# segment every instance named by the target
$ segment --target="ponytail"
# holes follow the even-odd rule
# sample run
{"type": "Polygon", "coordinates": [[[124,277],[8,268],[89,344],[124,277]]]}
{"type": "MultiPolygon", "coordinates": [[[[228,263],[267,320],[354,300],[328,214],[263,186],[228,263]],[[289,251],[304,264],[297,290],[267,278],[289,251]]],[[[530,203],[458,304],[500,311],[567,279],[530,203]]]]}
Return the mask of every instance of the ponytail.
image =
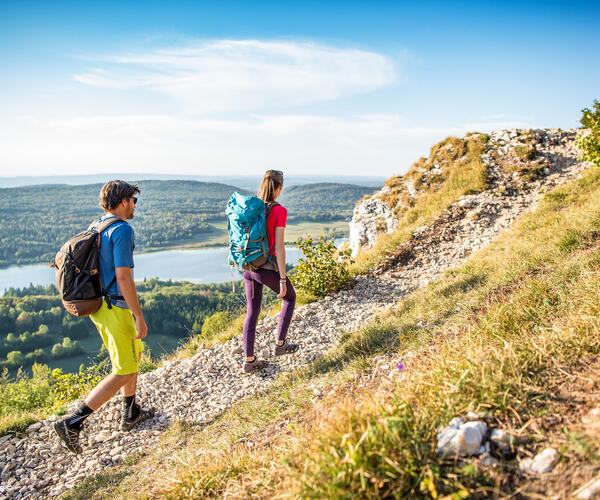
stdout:
{"type": "Polygon", "coordinates": [[[278,170],[268,170],[265,174],[262,180],[257,196],[261,199],[266,203],[270,202],[275,201],[275,195],[277,191],[283,184],[283,173],[278,170]]]}

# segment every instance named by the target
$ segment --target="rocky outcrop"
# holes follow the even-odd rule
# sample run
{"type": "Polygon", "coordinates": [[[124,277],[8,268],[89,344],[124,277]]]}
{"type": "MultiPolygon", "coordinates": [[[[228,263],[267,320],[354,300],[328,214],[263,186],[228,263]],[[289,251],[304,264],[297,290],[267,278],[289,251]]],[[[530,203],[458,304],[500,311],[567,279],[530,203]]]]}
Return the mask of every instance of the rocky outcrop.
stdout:
{"type": "MultiPolygon", "coordinates": [[[[350,224],[349,246],[355,255],[361,249],[372,247],[382,233],[390,233],[399,227],[401,215],[413,205],[416,199],[430,194],[440,187],[437,181],[457,169],[465,168],[465,143],[477,139],[486,143],[479,156],[490,176],[489,190],[500,187],[527,192],[539,185],[542,179],[563,170],[566,165],[578,161],[579,153],[574,143],[579,130],[542,129],[526,130],[513,129],[493,131],[489,135],[471,134],[463,139],[448,139],[434,146],[429,159],[422,158],[413,165],[406,174],[389,179],[383,188],[356,204],[350,224]]],[[[468,199],[459,201],[459,208],[469,209],[474,202],[468,199]]]]}
{"type": "Polygon", "coordinates": [[[385,187],[372,196],[358,203],[354,210],[352,219],[349,225],[349,246],[352,250],[354,256],[360,248],[369,247],[373,246],[381,232],[391,232],[395,227],[395,220],[391,208],[378,196],[390,192],[389,187],[385,187]]]}

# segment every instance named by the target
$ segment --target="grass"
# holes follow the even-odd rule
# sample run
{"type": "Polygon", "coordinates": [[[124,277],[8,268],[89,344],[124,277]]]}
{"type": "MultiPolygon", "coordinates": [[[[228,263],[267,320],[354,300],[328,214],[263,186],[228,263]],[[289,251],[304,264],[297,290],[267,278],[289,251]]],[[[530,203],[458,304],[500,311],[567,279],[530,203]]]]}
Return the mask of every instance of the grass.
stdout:
{"type": "MultiPolygon", "coordinates": [[[[469,410],[490,412],[500,424],[536,441],[550,438],[543,432],[537,432],[535,423],[559,404],[555,396],[566,375],[600,352],[600,307],[596,301],[600,288],[600,260],[595,243],[600,222],[600,174],[594,170],[576,182],[547,195],[536,213],[526,217],[489,248],[477,253],[465,264],[436,283],[407,297],[396,309],[350,337],[333,355],[316,363],[297,380],[300,385],[320,373],[323,381],[345,372],[343,359],[351,359],[355,370],[369,366],[372,355],[394,349],[406,365],[404,375],[395,383],[367,393],[338,393],[317,408],[318,418],[296,424],[283,440],[273,440],[257,451],[239,446],[204,448],[202,454],[178,468],[171,481],[160,487],[160,494],[172,498],[224,496],[336,498],[427,497],[465,498],[470,495],[505,495],[511,485],[478,465],[440,461],[435,452],[435,436],[439,425],[469,410]]],[[[559,446],[566,462],[584,458],[598,461],[598,449],[583,437],[566,433],[559,446]]],[[[256,402],[276,406],[282,396],[275,391],[256,402]]],[[[250,419],[257,426],[269,419],[250,419]]]]}
{"type": "Polygon", "coordinates": [[[514,147],[514,152],[517,157],[523,160],[533,160],[536,156],[537,152],[535,146],[530,144],[526,145],[520,145],[514,147]]]}
{"type": "Polygon", "coordinates": [[[28,426],[53,414],[64,414],[66,401],[72,399],[73,395],[90,389],[90,379],[89,374],[84,373],[65,375],[50,370],[49,366],[35,363],[32,368],[32,377],[27,377],[20,370],[14,378],[9,377],[6,370],[0,378],[0,436],[10,433],[19,433],[25,431],[28,426]],[[66,384],[67,390],[65,393],[65,376],[70,381],[66,384]]]}
{"type": "Polygon", "coordinates": [[[445,209],[464,195],[475,193],[486,189],[488,185],[487,172],[480,156],[486,151],[486,136],[479,135],[466,139],[449,138],[432,147],[429,159],[422,158],[414,164],[405,176],[392,178],[385,182],[392,192],[382,200],[394,209],[398,220],[397,229],[391,233],[382,233],[374,247],[362,251],[356,258],[351,270],[352,275],[362,274],[373,268],[389,254],[409,239],[413,231],[421,226],[430,224],[445,209]],[[413,181],[421,193],[415,198],[410,198],[405,191],[404,180],[413,181]],[[442,173],[422,180],[423,173],[433,169],[436,164],[442,173]]]}

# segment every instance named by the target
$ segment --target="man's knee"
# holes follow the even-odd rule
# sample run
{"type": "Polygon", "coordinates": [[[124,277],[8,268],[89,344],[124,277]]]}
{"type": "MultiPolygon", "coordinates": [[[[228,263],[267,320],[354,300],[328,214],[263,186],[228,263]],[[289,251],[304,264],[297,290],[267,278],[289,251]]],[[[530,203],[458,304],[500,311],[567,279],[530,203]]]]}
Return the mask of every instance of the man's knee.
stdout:
{"type": "Polygon", "coordinates": [[[139,372],[134,372],[134,373],[118,375],[114,375],[124,384],[130,382],[137,377],[138,373],[139,372]]]}

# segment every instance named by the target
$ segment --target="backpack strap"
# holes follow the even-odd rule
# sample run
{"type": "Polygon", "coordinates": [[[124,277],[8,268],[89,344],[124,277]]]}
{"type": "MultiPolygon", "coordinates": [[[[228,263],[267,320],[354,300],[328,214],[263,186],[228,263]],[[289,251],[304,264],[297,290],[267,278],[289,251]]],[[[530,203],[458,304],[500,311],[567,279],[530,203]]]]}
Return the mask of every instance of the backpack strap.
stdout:
{"type": "MultiPolygon", "coordinates": [[[[88,228],[88,230],[92,230],[98,233],[97,243],[99,248],[100,244],[101,234],[108,228],[114,224],[121,222],[126,222],[118,217],[112,216],[100,222],[96,221],[92,222],[88,228]]],[[[116,282],[116,272],[115,275],[108,285],[107,287],[103,287],[102,291],[102,295],[106,300],[108,309],[111,309],[112,307],[111,299],[124,300],[123,296],[111,296],[108,292],[116,282]]]]}
{"type": "Polygon", "coordinates": [[[268,218],[269,215],[271,210],[274,206],[280,206],[280,203],[276,202],[277,201],[273,201],[266,204],[266,217],[268,218]]]}
{"type": "MultiPolygon", "coordinates": [[[[271,210],[274,206],[280,206],[280,203],[276,202],[277,201],[273,201],[266,204],[266,213],[265,224],[264,228],[265,234],[264,236],[268,243],[267,224],[267,220],[271,210]]],[[[269,247],[267,254],[267,263],[270,263],[272,257],[271,250],[269,247]]],[[[273,242],[273,250],[275,246],[273,242]]]]}
{"type": "Polygon", "coordinates": [[[113,296],[108,293],[108,291],[116,282],[116,272],[115,275],[106,288],[102,290],[102,294],[105,299],[107,303],[107,307],[108,309],[112,309],[112,305],[111,301],[112,299],[119,300],[124,300],[124,297],[119,295],[113,296]]]}
{"type": "Polygon", "coordinates": [[[100,234],[108,228],[114,224],[121,222],[125,222],[124,220],[119,218],[120,217],[112,216],[103,221],[97,222],[99,221],[94,221],[88,226],[88,230],[93,230],[100,234]]]}

